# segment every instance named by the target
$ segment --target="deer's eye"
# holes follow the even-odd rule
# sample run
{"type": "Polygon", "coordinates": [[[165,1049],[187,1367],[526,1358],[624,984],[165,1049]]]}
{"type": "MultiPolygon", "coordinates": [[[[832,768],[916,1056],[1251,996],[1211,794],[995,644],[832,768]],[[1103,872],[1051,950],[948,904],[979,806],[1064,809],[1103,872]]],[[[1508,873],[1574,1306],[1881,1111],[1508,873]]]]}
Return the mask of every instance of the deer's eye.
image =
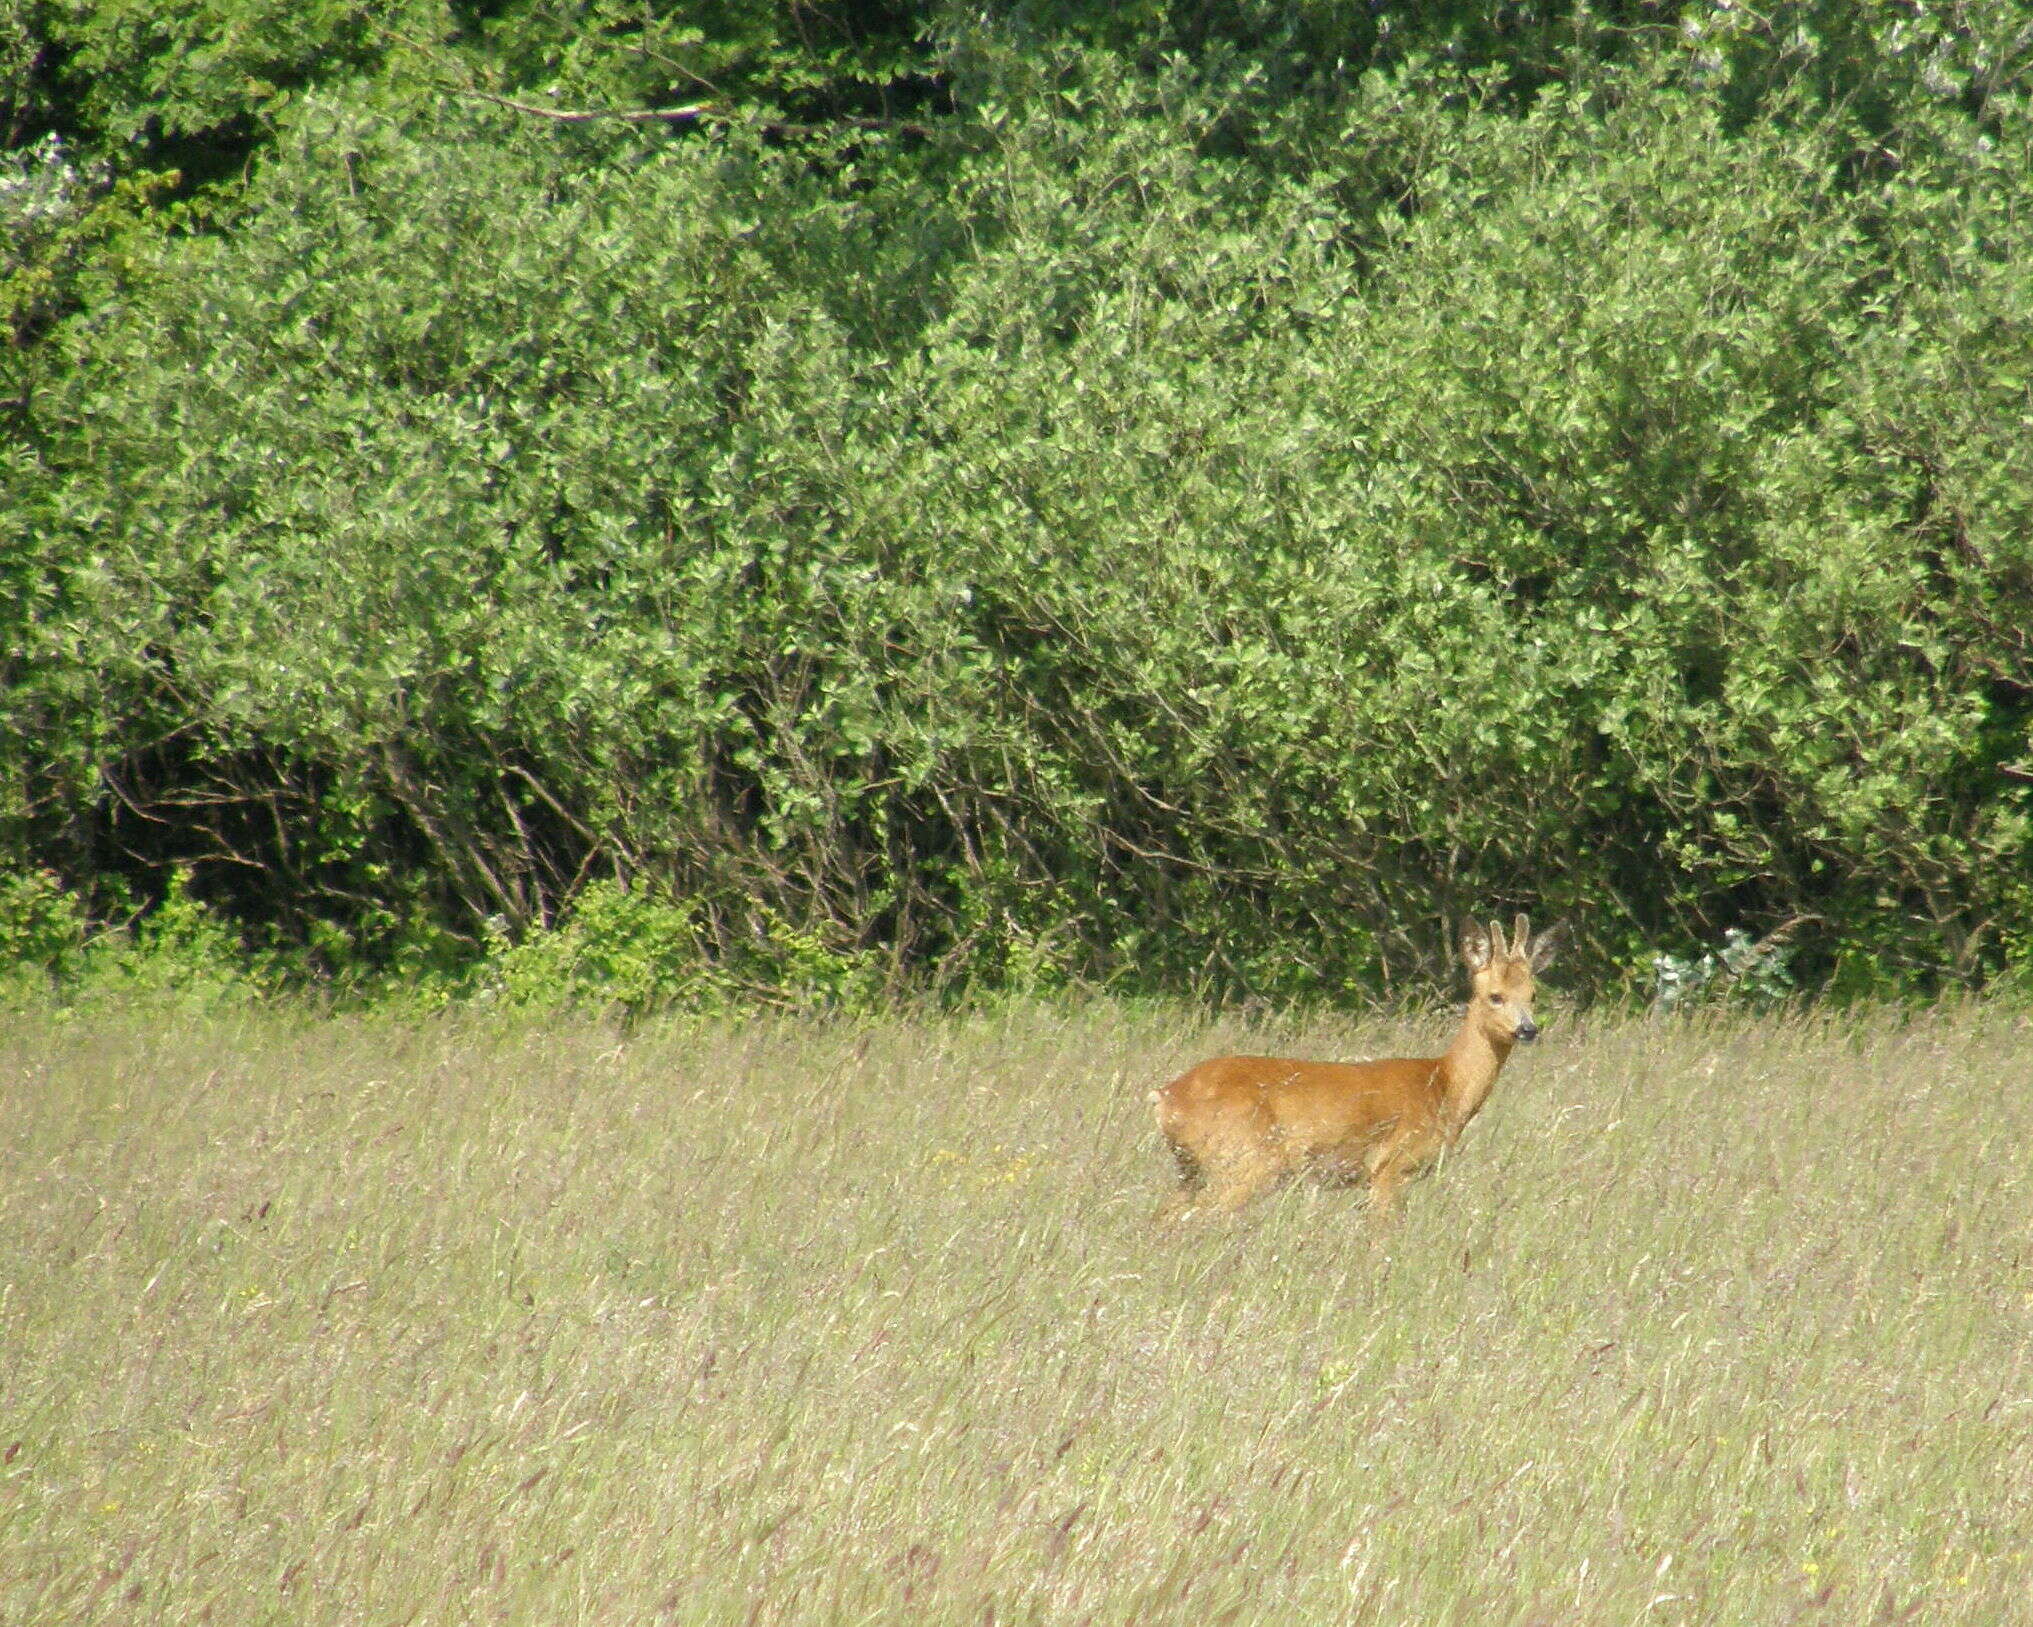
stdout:
{"type": "Polygon", "coordinates": [[[1501,1005],[1504,997],[1498,993],[1492,993],[1488,996],[1489,1002],[1493,1005],[1501,1005]]]}

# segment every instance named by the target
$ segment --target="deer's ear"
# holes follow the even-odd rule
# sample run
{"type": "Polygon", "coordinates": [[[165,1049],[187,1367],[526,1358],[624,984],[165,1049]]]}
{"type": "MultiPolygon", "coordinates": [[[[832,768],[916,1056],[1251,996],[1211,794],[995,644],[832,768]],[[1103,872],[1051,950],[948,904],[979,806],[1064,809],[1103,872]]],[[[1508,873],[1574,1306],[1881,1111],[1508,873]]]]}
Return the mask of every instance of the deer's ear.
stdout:
{"type": "Polygon", "coordinates": [[[1509,949],[1509,953],[1514,957],[1522,958],[1527,955],[1531,940],[1529,916],[1521,912],[1515,916],[1509,949]]]}
{"type": "Polygon", "coordinates": [[[1535,974],[1545,969],[1553,960],[1560,947],[1565,928],[1564,923],[1557,923],[1541,933],[1531,942],[1529,954],[1529,966],[1535,974]]]}
{"type": "Polygon", "coordinates": [[[1461,943],[1462,958],[1469,971],[1473,973],[1483,970],[1490,962],[1493,952],[1490,936],[1481,925],[1471,922],[1464,931],[1461,943]]]}

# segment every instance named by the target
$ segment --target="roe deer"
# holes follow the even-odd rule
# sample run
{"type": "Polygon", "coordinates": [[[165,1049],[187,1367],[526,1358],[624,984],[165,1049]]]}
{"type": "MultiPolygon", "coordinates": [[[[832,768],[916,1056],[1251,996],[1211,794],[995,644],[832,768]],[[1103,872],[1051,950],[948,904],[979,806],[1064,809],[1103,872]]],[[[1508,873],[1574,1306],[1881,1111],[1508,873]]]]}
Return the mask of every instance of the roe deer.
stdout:
{"type": "Polygon", "coordinates": [[[1471,980],[1471,999],[1460,1029],[1443,1056],[1339,1063],[1234,1055],[1203,1062],[1151,1094],[1159,1126],[1179,1166],[1181,1189],[1159,1210],[1159,1220],[1179,1219],[1201,1210],[1232,1212],[1274,1183],[1299,1170],[1368,1184],[1372,1210],[1385,1223],[1395,1215],[1401,1187],[1450,1149],[1485,1101],[1514,1044],[1535,1039],[1534,976],[1552,960],[1558,926],[1532,939],[1528,919],[1520,914],[1508,944],[1499,925],[1468,928],[1461,949],[1471,980]]]}

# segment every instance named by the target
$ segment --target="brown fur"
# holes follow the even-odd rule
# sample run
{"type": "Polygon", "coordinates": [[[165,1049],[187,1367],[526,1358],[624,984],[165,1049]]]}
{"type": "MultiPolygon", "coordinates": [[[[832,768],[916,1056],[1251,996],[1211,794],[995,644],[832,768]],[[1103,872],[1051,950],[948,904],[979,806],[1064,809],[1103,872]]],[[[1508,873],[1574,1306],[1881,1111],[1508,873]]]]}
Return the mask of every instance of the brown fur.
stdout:
{"type": "Polygon", "coordinates": [[[1175,1220],[1201,1211],[1234,1212],[1271,1185],[1297,1172],[1368,1184],[1372,1211],[1385,1222],[1396,1212],[1402,1186],[1446,1154],[1482,1106],[1515,1042],[1533,1037],[1534,974],[1551,960],[1557,927],[1532,940],[1527,917],[1519,915],[1509,944],[1499,926],[1469,928],[1461,947],[1472,990],[1461,1028],[1444,1054],[1436,1058],[1340,1063],[1232,1055],[1201,1063],[1151,1094],[1159,1126],[1179,1165],[1180,1189],[1159,1211],[1160,1220],[1175,1220]]]}

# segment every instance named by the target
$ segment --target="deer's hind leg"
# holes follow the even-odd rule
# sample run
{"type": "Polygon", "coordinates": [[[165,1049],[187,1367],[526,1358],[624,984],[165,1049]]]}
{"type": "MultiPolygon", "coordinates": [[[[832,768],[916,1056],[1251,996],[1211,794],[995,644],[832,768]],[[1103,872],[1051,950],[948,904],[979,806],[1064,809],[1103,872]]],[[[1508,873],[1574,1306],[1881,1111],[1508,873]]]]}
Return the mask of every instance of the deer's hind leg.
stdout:
{"type": "Polygon", "coordinates": [[[1216,1212],[1233,1213],[1292,1173],[1294,1161],[1274,1127],[1255,1114],[1238,1124],[1211,1149],[1205,1160],[1210,1191],[1203,1206],[1216,1212]]]}
{"type": "Polygon", "coordinates": [[[1205,1173],[1198,1158],[1185,1147],[1172,1143],[1170,1149],[1178,1170],[1178,1189],[1162,1203],[1153,1218],[1158,1223],[1173,1223],[1185,1218],[1197,1210],[1207,1183],[1205,1173]]]}
{"type": "Polygon", "coordinates": [[[1223,1169],[1205,1206],[1220,1213],[1233,1213],[1279,1181],[1287,1172],[1283,1165],[1273,1158],[1259,1153],[1252,1153],[1223,1169]]]}
{"type": "Polygon", "coordinates": [[[1159,1219],[1178,1220],[1199,1212],[1234,1212],[1287,1172],[1269,1124],[1259,1109],[1227,1112],[1214,1122],[1189,1126],[1161,1121],[1180,1171],[1180,1190],[1159,1210],[1159,1219]]]}

